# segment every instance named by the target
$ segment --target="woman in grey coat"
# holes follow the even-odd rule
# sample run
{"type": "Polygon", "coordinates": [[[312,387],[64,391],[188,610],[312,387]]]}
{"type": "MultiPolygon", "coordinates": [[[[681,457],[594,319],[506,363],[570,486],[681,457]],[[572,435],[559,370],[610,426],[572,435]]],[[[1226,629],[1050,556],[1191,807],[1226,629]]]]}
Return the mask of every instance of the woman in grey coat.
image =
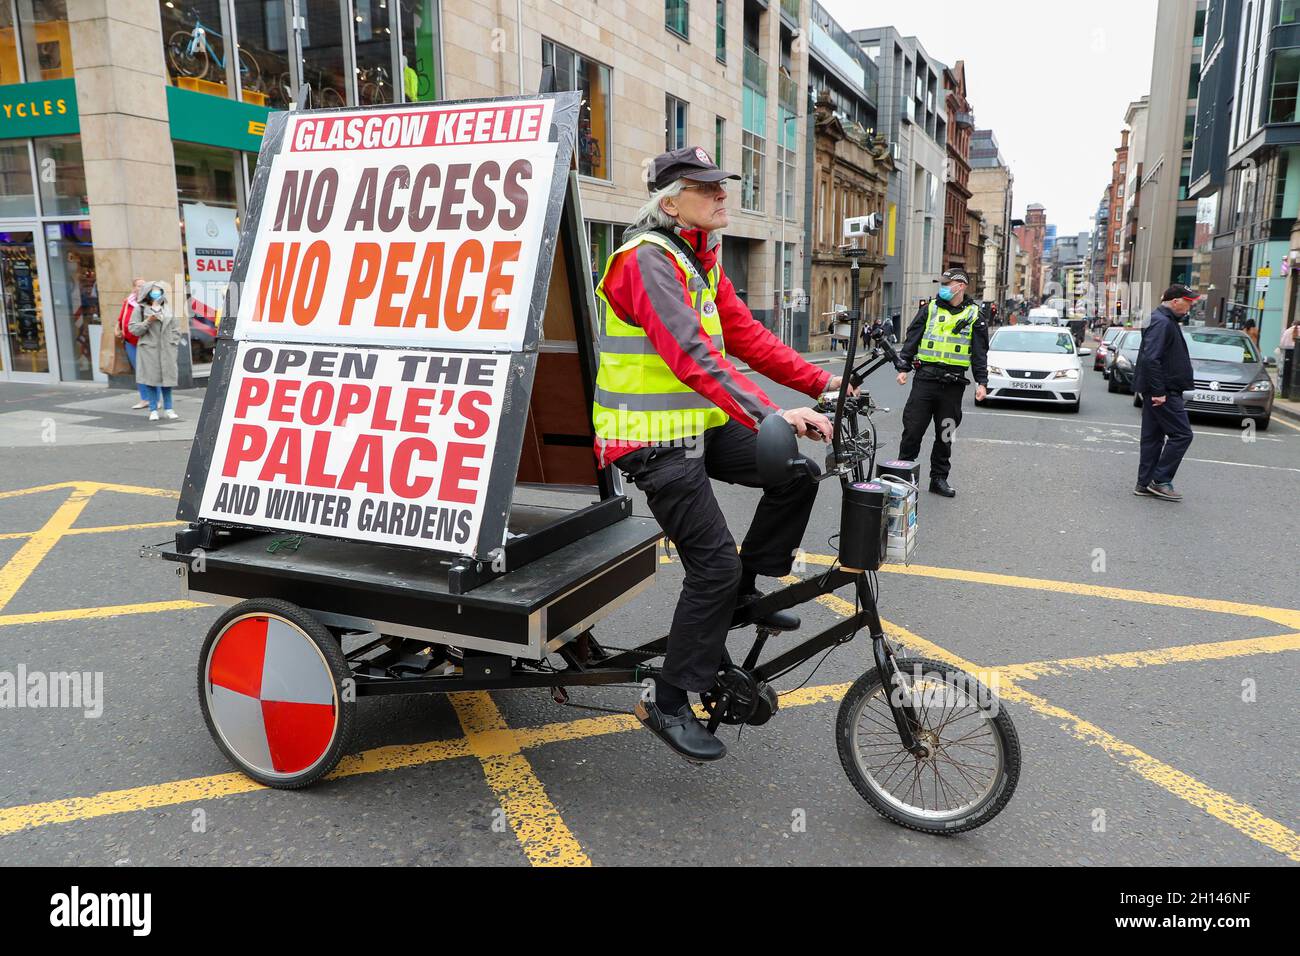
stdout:
{"type": "Polygon", "coordinates": [[[178,346],[181,336],[177,318],[170,308],[162,284],[155,282],[147,285],[140,298],[141,306],[133,315],[129,323],[130,332],[138,337],[136,372],[136,379],[149,401],[151,421],[158,421],[160,417],[168,419],[179,418],[172,406],[171,390],[178,382],[178,346]]]}

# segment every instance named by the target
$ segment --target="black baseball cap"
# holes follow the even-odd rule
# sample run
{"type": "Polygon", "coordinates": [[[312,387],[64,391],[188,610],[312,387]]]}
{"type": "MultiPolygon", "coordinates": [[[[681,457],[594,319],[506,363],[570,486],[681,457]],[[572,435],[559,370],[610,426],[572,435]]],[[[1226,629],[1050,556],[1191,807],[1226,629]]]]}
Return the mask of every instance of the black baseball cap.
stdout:
{"type": "Polygon", "coordinates": [[[1162,295],[1161,300],[1163,302],[1171,301],[1177,299],[1187,299],[1195,301],[1201,298],[1201,294],[1182,284],[1174,284],[1167,288],[1162,295]]]}
{"type": "Polygon", "coordinates": [[[942,283],[953,282],[961,282],[969,285],[969,279],[966,272],[960,269],[951,269],[943,272],[938,280],[942,283]]]}
{"type": "Polygon", "coordinates": [[[660,154],[652,160],[648,173],[648,186],[650,193],[661,189],[682,178],[688,178],[694,181],[708,183],[720,182],[727,179],[741,179],[739,174],[721,170],[702,147],[687,146],[660,154]]]}

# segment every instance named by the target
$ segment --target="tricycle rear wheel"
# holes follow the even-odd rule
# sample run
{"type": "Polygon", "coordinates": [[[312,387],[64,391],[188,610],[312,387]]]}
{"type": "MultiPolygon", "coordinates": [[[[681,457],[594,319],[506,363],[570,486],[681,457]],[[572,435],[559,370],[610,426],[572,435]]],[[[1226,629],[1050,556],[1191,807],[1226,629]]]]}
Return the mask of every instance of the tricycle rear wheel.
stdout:
{"type": "Polygon", "coordinates": [[[199,656],[198,689],[201,708],[211,736],[228,759],[249,777],[272,788],[295,789],[312,784],[331,771],[351,746],[355,709],[352,673],[336,637],[305,610],[280,599],[247,599],[225,612],[210,628],[199,656]]]}

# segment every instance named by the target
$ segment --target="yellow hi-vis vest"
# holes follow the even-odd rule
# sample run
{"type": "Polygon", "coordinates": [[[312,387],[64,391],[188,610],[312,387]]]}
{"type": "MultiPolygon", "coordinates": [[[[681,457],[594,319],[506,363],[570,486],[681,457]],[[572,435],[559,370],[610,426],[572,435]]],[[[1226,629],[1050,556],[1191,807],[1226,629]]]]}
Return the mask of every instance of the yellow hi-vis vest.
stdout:
{"type": "Polygon", "coordinates": [[[938,308],[936,301],[930,300],[926,324],[917,354],[918,359],[923,362],[940,363],[969,368],[973,327],[978,315],[978,306],[972,303],[956,315],[938,308]],[[964,319],[970,320],[961,332],[954,334],[954,327],[964,319]]]}
{"type": "Polygon", "coordinates": [[[595,292],[598,303],[599,343],[600,353],[593,406],[593,423],[596,436],[602,440],[662,444],[701,434],[728,421],[728,414],[679,379],[655,349],[642,327],[620,319],[604,294],[604,282],[614,258],[647,242],[660,246],[671,255],[685,276],[701,326],[721,354],[725,355],[720,316],[715,303],[720,271],[716,263],[706,276],[701,276],[694,264],[667,238],[650,230],[639,234],[618,248],[611,256],[595,292]]]}

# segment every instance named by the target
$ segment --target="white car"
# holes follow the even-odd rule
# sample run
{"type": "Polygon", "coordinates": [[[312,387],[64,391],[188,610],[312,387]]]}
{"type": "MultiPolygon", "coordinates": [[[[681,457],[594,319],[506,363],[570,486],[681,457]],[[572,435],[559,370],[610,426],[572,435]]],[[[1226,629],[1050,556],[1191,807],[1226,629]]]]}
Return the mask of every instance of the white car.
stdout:
{"type": "Polygon", "coordinates": [[[1015,325],[998,328],[991,337],[988,355],[988,389],[986,400],[1029,401],[1064,405],[1068,412],[1078,412],[1081,403],[1082,377],[1081,362],[1070,330],[1044,326],[1015,325]]]}
{"type": "Polygon", "coordinates": [[[1039,325],[1058,326],[1063,324],[1060,312],[1054,308],[1048,307],[1031,308],[1026,317],[1026,323],[1032,325],[1039,325]]]}

